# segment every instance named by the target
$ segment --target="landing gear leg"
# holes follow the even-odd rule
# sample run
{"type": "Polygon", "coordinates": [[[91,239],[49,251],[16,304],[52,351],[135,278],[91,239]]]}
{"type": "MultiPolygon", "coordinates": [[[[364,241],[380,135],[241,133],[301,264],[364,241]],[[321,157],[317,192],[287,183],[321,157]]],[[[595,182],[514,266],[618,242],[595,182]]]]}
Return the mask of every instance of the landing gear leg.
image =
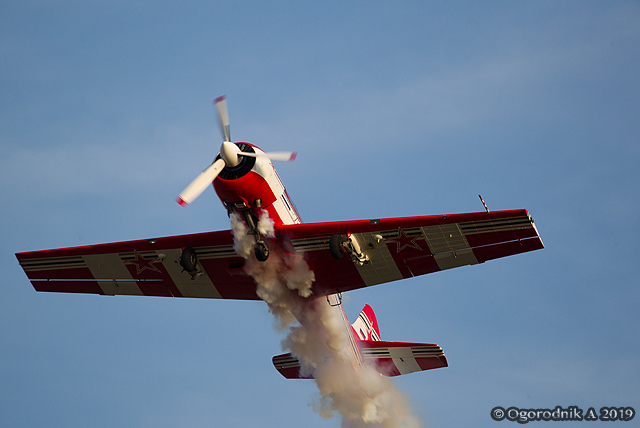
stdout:
{"type": "MultiPolygon", "coordinates": [[[[261,262],[265,262],[268,259],[269,255],[269,248],[267,244],[264,240],[257,240],[255,244],[254,243],[254,248],[256,259],[261,262]]],[[[255,238],[258,239],[258,237],[255,238]]]]}
{"type": "Polygon", "coordinates": [[[350,254],[352,260],[362,266],[363,265],[369,263],[369,256],[360,250],[360,246],[355,236],[349,233],[345,239],[342,235],[337,234],[331,235],[329,244],[331,256],[339,260],[346,253],[350,254]]]}
{"type": "Polygon", "coordinates": [[[247,209],[242,211],[243,216],[250,230],[249,230],[248,234],[254,235],[255,241],[254,248],[254,252],[257,260],[261,262],[265,262],[269,256],[269,247],[267,243],[261,236],[257,229],[258,220],[255,213],[251,209],[247,209]]]}

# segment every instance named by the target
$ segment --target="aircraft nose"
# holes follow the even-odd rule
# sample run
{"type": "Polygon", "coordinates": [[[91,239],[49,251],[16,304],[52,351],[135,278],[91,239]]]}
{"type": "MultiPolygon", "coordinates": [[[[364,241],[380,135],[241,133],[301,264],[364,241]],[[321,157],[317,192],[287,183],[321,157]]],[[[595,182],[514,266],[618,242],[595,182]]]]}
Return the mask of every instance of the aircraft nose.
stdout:
{"type": "Polygon", "coordinates": [[[237,166],[239,163],[238,154],[240,151],[238,147],[233,143],[225,140],[222,144],[220,151],[220,155],[225,162],[226,166],[233,167],[237,166]]]}

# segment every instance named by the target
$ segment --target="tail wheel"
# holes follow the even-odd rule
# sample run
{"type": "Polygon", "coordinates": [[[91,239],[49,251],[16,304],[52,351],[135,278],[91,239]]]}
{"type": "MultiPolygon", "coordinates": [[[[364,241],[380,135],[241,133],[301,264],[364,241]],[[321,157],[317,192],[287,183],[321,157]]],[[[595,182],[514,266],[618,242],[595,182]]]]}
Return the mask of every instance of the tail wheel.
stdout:
{"type": "Polygon", "coordinates": [[[257,260],[261,262],[263,262],[267,260],[269,256],[269,248],[265,241],[257,241],[254,246],[255,255],[257,260]]]}
{"type": "Polygon", "coordinates": [[[343,247],[344,240],[342,236],[338,234],[335,234],[331,236],[329,245],[331,254],[334,258],[338,259],[342,258],[345,252],[344,245],[343,247]]]}

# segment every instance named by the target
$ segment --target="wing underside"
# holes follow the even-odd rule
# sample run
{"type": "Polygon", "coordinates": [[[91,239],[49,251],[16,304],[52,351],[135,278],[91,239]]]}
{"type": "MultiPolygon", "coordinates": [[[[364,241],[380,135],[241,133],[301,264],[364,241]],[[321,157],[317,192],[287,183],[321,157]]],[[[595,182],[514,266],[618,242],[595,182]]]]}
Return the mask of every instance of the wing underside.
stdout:
{"type": "MultiPolygon", "coordinates": [[[[492,212],[290,225],[279,227],[269,245],[282,257],[301,255],[315,275],[312,291],[315,296],[328,295],[462,266],[471,265],[506,256],[541,249],[543,245],[533,221],[526,210],[492,212]],[[362,266],[348,258],[334,259],[329,252],[329,241],[332,234],[353,234],[370,261],[362,266]]],[[[110,295],[131,295],[258,300],[253,279],[245,272],[245,260],[236,254],[231,230],[215,232],[21,253],[15,254],[36,291],[83,293],[110,295]],[[198,274],[195,279],[182,269],[179,261],[184,247],[193,248],[198,260],[198,274]]]]}
{"type": "Polygon", "coordinates": [[[254,281],[243,271],[244,260],[236,254],[233,248],[233,238],[230,231],[215,232],[69,248],[15,254],[36,291],[83,293],[110,295],[136,295],[174,297],[219,298],[257,300],[254,281]],[[180,260],[184,246],[194,248],[198,262],[198,273],[195,279],[181,267],[180,260]]]}
{"type": "Polygon", "coordinates": [[[402,218],[379,219],[334,223],[305,224],[284,226],[289,238],[298,252],[302,252],[316,275],[317,288],[323,295],[355,289],[483,262],[494,259],[544,248],[533,221],[525,209],[517,210],[402,218]],[[359,243],[360,247],[370,260],[366,264],[355,263],[347,257],[337,260],[332,257],[329,250],[330,235],[336,233],[344,235],[351,234],[359,243]]]}

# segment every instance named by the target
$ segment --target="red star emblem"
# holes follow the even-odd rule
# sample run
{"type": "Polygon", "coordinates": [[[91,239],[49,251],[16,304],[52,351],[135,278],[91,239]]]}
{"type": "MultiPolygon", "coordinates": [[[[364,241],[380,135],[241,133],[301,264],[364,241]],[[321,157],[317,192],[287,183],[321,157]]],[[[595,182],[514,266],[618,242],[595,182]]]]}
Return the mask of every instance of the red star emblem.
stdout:
{"type": "Polygon", "coordinates": [[[400,227],[398,230],[398,236],[395,238],[387,239],[386,242],[387,244],[391,243],[395,243],[397,247],[396,251],[399,252],[398,253],[406,248],[410,248],[421,251],[424,251],[417,242],[420,239],[424,239],[422,234],[411,237],[406,235],[404,231],[400,227]]]}
{"type": "Polygon", "coordinates": [[[152,264],[160,262],[160,258],[156,257],[152,259],[147,259],[143,256],[136,250],[134,250],[134,256],[135,256],[134,260],[129,261],[124,264],[131,265],[135,265],[136,269],[136,274],[140,274],[142,272],[147,269],[155,272],[162,273],[157,267],[152,264]]]}

